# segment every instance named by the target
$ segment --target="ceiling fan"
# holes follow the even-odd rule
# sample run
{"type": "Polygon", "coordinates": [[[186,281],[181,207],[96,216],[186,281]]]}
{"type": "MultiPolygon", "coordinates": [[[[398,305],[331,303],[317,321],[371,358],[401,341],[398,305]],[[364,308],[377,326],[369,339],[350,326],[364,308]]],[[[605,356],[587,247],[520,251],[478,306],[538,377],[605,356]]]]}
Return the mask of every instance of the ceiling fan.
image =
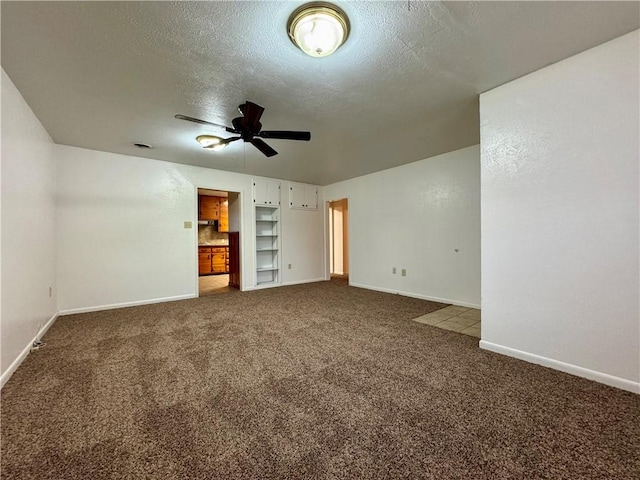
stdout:
{"type": "Polygon", "coordinates": [[[203,147],[209,149],[218,150],[232,142],[239,140],[250,143],[268,157],[275,156],[278,152],[261,139],[264,138],[309,141],[311,136],[310,132],[292,131],[261,131],[262,126],[260,119],[264,111],[264,107],[248,101],[238,107],[242,116],[233,119],[231,127],[179,114],[175,115],[175,118],[201,124],[224,128],[227,132],[239,135],[240,136],[223,139],[216,137],[206,136],[210,139],[214,139],[213,142],[209,142],[203,147]]]}

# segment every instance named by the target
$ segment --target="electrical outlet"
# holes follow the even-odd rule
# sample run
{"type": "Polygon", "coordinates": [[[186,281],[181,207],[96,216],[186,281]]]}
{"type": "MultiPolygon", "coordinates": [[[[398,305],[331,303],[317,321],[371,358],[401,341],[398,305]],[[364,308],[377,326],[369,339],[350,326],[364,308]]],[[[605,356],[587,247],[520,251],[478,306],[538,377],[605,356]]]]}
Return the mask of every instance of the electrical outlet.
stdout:
{"type": "Polygon", "coordinates": [[[288,265],[288,269],[292,269],[292,264],[289,263],[288,265]]]}
{"type": "Polygon", "coordinates": [[[406,269],[402,269],[401,274],[403,277],[407,275],[407,273],[406,269]]]}
{"type": "Polygon", "coordinates": [[[50,285],[49,290],[49,297],[52,297],[52,288],[50,285]]]}
{"type": "Polygon", "coordinates": [[[397,272],[397,271],[396,267],[392,267],[392,274],[396,274],[397,272]]]}

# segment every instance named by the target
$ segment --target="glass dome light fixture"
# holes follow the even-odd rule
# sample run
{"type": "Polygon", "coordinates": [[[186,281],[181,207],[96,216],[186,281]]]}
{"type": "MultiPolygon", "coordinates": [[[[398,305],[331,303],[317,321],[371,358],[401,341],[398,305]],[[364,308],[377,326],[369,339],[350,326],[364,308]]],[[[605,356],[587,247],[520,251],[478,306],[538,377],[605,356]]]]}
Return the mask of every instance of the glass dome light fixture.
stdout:
{"type": "Polygon", "coordinates": [[[289,18],[287,26],[288,35],[293,43],[305,53],[313,57],[325,57],[336,51],[346,40],[349,34],[350,24],[347,16],[339,7],[325,2],[312,2],[303,5],[294,11],[289,18]]]}
{"type": "Polygon", "coordinates": [[[215,151],[219,151],[226,147],[227,143],[222,143],[223,139],[220,137],[208,135],[201,135],[195,138],[202,146],[202,147],[206,149],[215,151]]]}

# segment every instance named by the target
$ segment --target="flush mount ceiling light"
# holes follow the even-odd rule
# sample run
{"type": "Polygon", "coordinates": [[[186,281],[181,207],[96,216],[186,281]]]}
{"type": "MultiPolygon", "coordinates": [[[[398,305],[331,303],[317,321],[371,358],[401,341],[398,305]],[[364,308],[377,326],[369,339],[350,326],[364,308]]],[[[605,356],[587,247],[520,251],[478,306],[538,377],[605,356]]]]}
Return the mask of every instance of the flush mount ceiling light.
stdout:
{"type": "Polygon", "coordinates": [[[204,148],[209,149],[215,151],[220,151],[228,144],[222,141],[224,140],[220,137],[208,135],[201,135],[195,138],[204,148]]]}
{"type": "Polygon", "coordinates": [[[338,49],[348,37],[350,27],[348,18],[344,12],[336,6],[326,2],[311,2],[300,7],[293,12],[289,18],[287,26],[288,34],[292,42],[305,53],[313,57],[322,57],[330,55],[338,49]]]}

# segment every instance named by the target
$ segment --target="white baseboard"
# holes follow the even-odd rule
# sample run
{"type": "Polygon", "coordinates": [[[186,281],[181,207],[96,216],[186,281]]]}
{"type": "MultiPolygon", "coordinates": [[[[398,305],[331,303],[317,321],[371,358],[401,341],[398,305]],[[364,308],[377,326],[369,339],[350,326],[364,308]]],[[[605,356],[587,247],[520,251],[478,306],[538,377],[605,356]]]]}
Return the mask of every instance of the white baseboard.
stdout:
{"type": "Polygon", "coordinates": [[[272,288],[278,288],[276,287],[295,285],[302,284],[319,282],[328,280],[323,277],[320,278],[303,280],[299,281],[294,281],[278,283],[269,283],[260,285],[250,286],[244,289],[243,291],[251,291],[272,288]]]}
{"type": "Polygon", "coordinates": [[[186,294],[188,295],[183,295],[171,297],[167,297],[137,301],[103,305],[60,310],[58,315],[67,315],[71,314],[84,313],[107,310],[152,304],[189,299],[198,298],[193,294],[186,294]]]}
{"type": "Polygon", "coordinates": [[[301,284],[312,283],[325,281],[326,280],[323,277],[319,278],[305,280],[299,281],[297,281],[284,282],[280,285],[285,286],[301,284]]]}
{"type": "Polygon", "coordinates": [[[17,357],[0,377],[0,389],[2,388],[28,355],[29,354],[34,342],[40,340],[55,321],[60,314],[56,313],[42,326],[35,336],[26,346],[17,357]]]}
{"type": "Polygon", "coordinates": [[[350,282],[350,286],[388,293],[396,294],[409,297],[449,304],[479,309],[481,308],[479,304],[476,304],[450,299],[435,297],[418,294],[374,286],[350,282]]]}
{"type": "Polygon", "coordinates": [[[540,365],[591,380],[638,394],[640,394],[640,382],[636,382],[581,367],[545,357],[481,340],[479,344],[480,348],[540,365]]]}

